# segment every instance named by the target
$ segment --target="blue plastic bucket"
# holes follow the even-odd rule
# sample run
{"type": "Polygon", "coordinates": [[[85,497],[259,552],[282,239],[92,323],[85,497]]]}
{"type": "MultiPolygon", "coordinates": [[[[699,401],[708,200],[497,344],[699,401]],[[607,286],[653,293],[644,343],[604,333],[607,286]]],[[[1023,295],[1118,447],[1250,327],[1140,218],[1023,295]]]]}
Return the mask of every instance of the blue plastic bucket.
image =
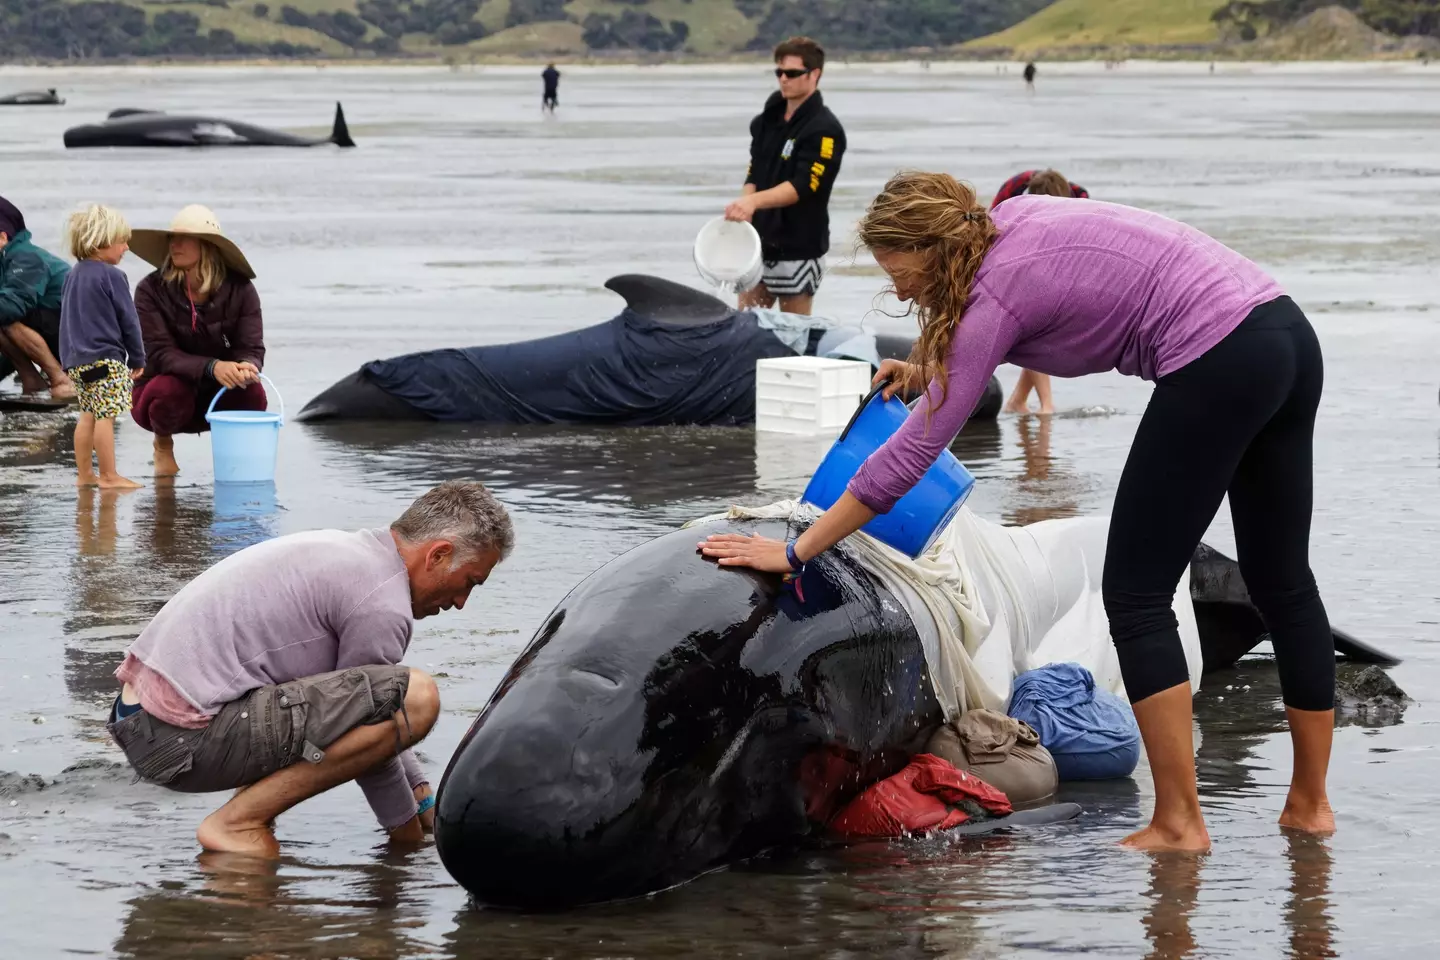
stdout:
{"type": "Polygon", "coordinates": [[[212,400],[205,416],[210,425],[214,477],[215,483],[262,483],[274,480],[280,427],[283,423],[283,399],[267,376],[260,375],[281,407],[279,413],[264,411],[215,411],[215,404],[226,389],[221,389],[212,400]]]}
{"type": "MultiPolygon", "coordinates": [[[[913,558],[922,554],[954,517],[974,486],[974,478],[947,448],[916,485],[885,514],[878,515],[862,528],[866,533],[913,558]]],[[[863,462],[898,429],[909,415],[909,408],[896,397],[884,402],[879,394],[888,383],[883,383],[868,395],[816,470],[802,497],[805,501],[826,510],[838,500],[863,462]]]]}

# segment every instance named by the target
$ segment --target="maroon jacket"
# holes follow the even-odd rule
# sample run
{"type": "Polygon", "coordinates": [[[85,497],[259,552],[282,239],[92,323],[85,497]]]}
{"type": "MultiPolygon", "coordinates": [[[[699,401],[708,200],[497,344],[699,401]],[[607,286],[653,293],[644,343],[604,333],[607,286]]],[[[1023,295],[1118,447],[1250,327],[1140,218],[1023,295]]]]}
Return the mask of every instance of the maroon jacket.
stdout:
{"type": "Polygon", "coordinates": [[[195,305],[193,317],[191,303],[182,285],[164,283],[158,270],[140,280],[135,292],[135,306],[139,316],[147,360],[144,380],[163,373],[196,384],[203,380],[211,360],[248,361],[262,370],[265,352],[259,295],[250,281],[231,272],[206,303],[195,305]]]}

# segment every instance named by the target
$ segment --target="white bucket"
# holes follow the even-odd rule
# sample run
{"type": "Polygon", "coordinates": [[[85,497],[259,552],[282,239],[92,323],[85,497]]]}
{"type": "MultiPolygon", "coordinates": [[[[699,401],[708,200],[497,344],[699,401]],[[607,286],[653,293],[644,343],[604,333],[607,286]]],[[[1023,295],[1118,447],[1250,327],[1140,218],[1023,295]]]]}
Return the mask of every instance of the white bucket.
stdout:
{"type": "Polygon", "coordinates": [[[745,292],[760,284],[763,273],[760,236],[749,222],[729,221],[721,216],[706,223],[697,236],[694,247],[694,262],[701,277],[712,285],[733,292],[745,292]]]}

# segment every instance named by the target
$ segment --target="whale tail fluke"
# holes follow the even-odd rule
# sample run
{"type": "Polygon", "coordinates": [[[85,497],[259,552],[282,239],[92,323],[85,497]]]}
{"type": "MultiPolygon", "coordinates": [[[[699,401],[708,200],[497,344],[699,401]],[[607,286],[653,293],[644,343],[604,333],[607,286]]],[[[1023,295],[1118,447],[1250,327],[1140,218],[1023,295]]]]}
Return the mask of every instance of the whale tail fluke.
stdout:
{"type": "Polygon", "coordinates": [[[344,148],[352,148],[357,146],[350,135],[341,104],[337,101],[333,128],[330,142],[344,148]]]}

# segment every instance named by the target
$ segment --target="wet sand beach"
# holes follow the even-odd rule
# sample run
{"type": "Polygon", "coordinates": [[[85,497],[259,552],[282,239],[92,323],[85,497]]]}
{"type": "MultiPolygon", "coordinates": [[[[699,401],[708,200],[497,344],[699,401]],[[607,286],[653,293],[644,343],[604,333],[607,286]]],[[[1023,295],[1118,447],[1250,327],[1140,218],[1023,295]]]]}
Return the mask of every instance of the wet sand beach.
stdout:
{"type": "MultiPolygon", "coordinates": [[[[385,526],[417,495],[444,478],[483,479],[512,510],[518,547],[462,611],[420,622],[407,661],[438,676],[444,712],[419,754],[437,782],[454,746],[538,624],[570,588],[616,554],[730,502],[758,503],[798,494],[824,446],[778,443],[747,428],[583,429],[398,424],[286,424],[273,491],[213,487],[207,438],[177,438],[182,475],[171,485],[149,478],[150,436],[126,419],[116,430],[120,471],[147,484],[134,494],[75,490],[71,449],[76,414],[0,413],[0,957],[246,958],[813,957],[1366,957],[1425,956],[1434,949],[1433,876],[1440,863],[1436,698],[1440,693],[1440,363],[1440,72],[1418,66],[1228,66],[1211,77],[1203,64],[1047,65],[1033,97],[991,65],[874,64],[830,69],[821,87],[851,143],[831,204],[833,248],[815,312],[893,332],[909,331],[868,255],[852,256],[851,224],[897,167],[942,169],[975,183],[986,199],[1015,171],[1054,165],[1099,198],[1145,207],[1193,223],[1268,268],[1311,316],[1325,349],[1326,384],[1317,431],[1312,563],[1334,625],[1405,660],[1390,673],[1414,699],[1400,715],[1343,718],[1330,779],[1340,832],[1330,841],[1284,837],[1275,825],[1289,779],[1289,753],[1274,667],[1263,655],[1207,680],[1197,700],[1200,788],[1215,847],[1206,859],[1146,858],[1115,846],[1149,811],[1146,778],[1065,790],[1087,812],[1077,824],[979,841],[920,840],[762,859],[645,901],[537,917],[473,910],[430,848],[389,853],[357,788],[342,786],[280,818],[284,860],[267,868],[198,853],[193,828],[221,799],[137,785],[103,727],[122,650],[175,590],[220,558],[267,537],[318,527],[385,526]]],[[[557,116],[541,116],[538,68],[186,68],[0,70],[0,88],[60,87],[66,107],[0,109],[0,191],[23,207],[37,243],[58,252],[62,217],[81,201],[113,204],[136,226],[163,226],[184,203],[209,204],[258,270],[271,376],[290,412],[367,360],[423,349],[527,339],[604,321],[622,305],[602,284],[616,273],[645,272],[698,286],[689,249],[697,228],[739,190],[747,159],[746,126],[775,82],[762,66],[567,68],[557,116]],[[336,100],[343,102],[357,150],[64,150],[61,133],[122,106],[200,112],[303,132],[327,132],[336,100]]],[[[1107,374],[1054,385],[1060,416],[972,424],[953,448],[979,479],[970,508],[1008,523],[1106,513],[1150,385],[1107,374]]],[[[1222,510],[1206,540],[1233,555],[1228,511],[1222,510]]],[[[120,265],[135,282],[150,269],[132,256],[120,265]]]]}

